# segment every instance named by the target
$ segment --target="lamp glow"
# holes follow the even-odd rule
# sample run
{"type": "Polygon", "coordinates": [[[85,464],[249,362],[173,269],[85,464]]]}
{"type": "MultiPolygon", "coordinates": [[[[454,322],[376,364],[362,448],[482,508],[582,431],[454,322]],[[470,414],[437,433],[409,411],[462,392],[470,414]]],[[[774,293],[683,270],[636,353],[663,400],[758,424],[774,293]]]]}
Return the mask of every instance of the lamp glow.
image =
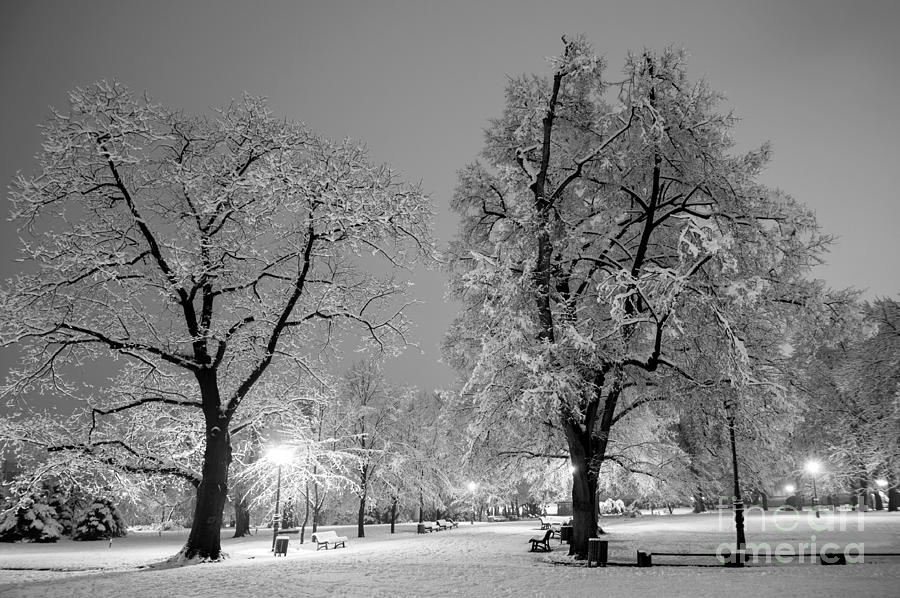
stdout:
{"type": "Polygon", "coordinates": [[[784,489],[787,494],[792,494],[795,490],[795,486],[791,484],[787,484],[784,489]]]}
{"type": "Polygon", "coordinates": [[[821,463],[816,460],[811,460],[806,463],[805,469],[812,475],[816,475],[821,469],[821,463]]]}
{"type": "Polygon", "coordinates": [[[879,487],[883,488],[888,486],[888,481],[885,479],[879,479],[875,480],[875,482],[879,487]]]}
{"type": "Polygon", "coordinates": [[[269,449],[266,454],[266,458],[279,466],[284,465],[290,462],[293,456],[293,453],[289,446],[276,446],[269,449]]]}
{"type": "Polygon", "coordinates": [[[478,487],[478,483],[472,481],[468,483],[468,488],[470,492],[474,492],[476,491],[478,487]]]}

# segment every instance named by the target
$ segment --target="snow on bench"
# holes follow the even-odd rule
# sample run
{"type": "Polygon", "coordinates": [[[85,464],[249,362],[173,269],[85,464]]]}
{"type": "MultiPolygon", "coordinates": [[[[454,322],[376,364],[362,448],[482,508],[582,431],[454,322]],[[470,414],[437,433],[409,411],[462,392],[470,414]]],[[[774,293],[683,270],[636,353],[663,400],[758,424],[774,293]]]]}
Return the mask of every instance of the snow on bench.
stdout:
{"type": "Polygon", "coordinates": [[[317,543],[317,551],[324,547],[326,550],[329,549],[329,544],[331,544],[331,548],[335,549],[339,547],[346,547],[347,537],[339,536],[333,531],[328,531],[324,532],[316,532],[311,537],[313,541],[317,543]]]}

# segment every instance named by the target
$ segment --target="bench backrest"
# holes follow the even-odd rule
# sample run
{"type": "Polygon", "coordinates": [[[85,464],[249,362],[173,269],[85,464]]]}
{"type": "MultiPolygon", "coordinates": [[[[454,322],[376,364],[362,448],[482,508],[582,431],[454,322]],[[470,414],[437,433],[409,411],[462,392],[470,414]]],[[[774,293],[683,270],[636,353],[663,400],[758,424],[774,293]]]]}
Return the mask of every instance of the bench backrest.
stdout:
{"type": "Polygon", "coordinates": [[[325,532],[318,532],[312,536],[314,541],[319,542],[333,541],[338,538],[337,533],[333,531],[327,531],[325,532]]]}
{"type": "Polygon", "coordinates": [[[436,519],[436,523],[441,526],[445,526],[449,524],[448,523],[446,520],[442,519],[438,519],[437,521],[436,519]]]}

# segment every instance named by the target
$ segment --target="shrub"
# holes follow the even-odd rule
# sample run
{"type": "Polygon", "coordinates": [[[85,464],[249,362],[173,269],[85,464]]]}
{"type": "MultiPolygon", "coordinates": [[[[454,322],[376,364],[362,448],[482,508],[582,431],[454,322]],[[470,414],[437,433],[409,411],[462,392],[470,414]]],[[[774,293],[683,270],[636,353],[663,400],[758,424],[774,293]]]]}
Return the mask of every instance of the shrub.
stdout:
{"type": "Polygon", "coordinates": [[[53,507],[43,502],[37,501],[31,497],[24,497],[16,503],[9,501],[4,505],[4,509],[0,517],[0,541],[7,542],[23,541],[44,543],[55,542],[59,539],[64,528],[57,520],[57,512],[53,507]]]}
{"type": "Polygon", "coordinates": [[[85,512],[80,515],[75,523],[72,535],[73,540],[86,541],[126,536],[126,530],[125,525],[111,501],[103,497],[92,501],[85,512]]]}

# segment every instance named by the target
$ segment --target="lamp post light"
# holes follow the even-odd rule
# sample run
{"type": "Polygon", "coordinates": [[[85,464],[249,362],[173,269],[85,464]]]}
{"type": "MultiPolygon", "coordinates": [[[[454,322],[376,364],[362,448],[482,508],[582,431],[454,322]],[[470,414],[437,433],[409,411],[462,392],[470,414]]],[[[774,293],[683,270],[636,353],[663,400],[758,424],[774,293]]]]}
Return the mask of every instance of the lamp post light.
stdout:
{"type": "Polygon", "coordinates": [[[821,469],[821,463],[816,460],[811,460],[806,463],[806,470],[811,476],[813,488],[813,494],[812,505],[816,518],[820,518],[820,514],[818,508],[818,500],[816,480],[817,475],[821,469]]]}
{"type": "Polygon", "coordinates": [[[744,567],[744,552],[746,545],[744,518],[744,505],[741,492],[739,477],[738,457],[735,432],[736,422],[737,399],[729,396],[725,401],[726,416],[729,434],[733,474],[733,506],[736,536],[736,549],[732,559],[728,566],[737,567],[744,567]]]}
{"type": "Polygon", "coordinates": [[[476,510],[476,498],[475,494],[478,488],[478,483],[473,481],[469,481],[468,488],[472,496],[472,516],[470,520],[470,524],[474,525],[474,522],[476,510]]]}
{"type": "Polygon", "coordinates": [[[271,551],[274,552],[277,535],[281,518],[280,511],[280,497],[281,475],[281,466],[289,463],[292,457],[292,452],[288,447],[282,446],[277,446],[270,449],[266,455],[269,460],[276,464],[277,468],[276,496],[275,501],[275,508],[273,518],[273,530],[271,551]]]}
{"type": "Polygon", "coordinates": [[[793,494],[795,490],[795,486],[792,484],[786,484],[784,488],[786,494],[791,495],[793,494]]]}

